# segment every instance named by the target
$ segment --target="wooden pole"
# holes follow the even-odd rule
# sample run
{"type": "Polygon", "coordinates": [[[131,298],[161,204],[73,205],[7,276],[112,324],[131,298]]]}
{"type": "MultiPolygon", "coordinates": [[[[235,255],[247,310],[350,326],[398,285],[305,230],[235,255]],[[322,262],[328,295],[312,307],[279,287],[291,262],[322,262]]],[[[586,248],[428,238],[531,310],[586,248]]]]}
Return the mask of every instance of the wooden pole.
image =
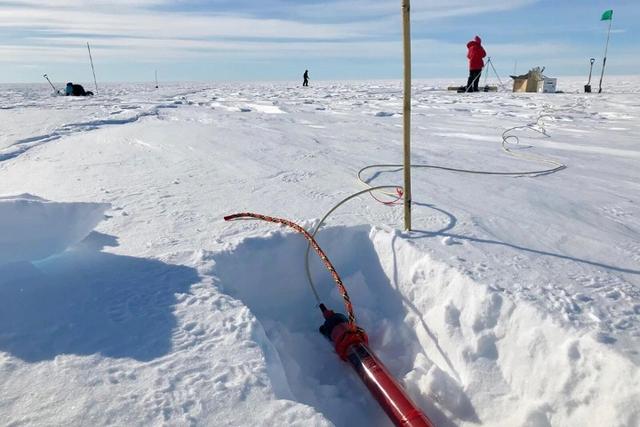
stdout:
{"type": "Polygon", "coordinates": [[[405,230],[411,231],[411,162],[410,151],[411,121],[411,51],[410,28],[410,0],[402,0],[403,41],[404,62],[403,115],[403,134],[404,156],[404,192],[403,196],[404,206],[404,222],[405,230]]]}

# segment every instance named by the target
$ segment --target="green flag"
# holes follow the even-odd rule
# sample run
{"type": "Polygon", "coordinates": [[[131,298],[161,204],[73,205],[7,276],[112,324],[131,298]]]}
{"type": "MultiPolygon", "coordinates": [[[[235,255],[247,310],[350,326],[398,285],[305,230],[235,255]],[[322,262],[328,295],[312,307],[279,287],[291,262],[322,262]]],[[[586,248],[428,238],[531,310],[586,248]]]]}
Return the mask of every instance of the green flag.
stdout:
{"type": "Polygon", "coordinates": [[[612,8],[611,10],[606,11],[602,14],[601,21],[612,20],[613,12],[612,8]]]}

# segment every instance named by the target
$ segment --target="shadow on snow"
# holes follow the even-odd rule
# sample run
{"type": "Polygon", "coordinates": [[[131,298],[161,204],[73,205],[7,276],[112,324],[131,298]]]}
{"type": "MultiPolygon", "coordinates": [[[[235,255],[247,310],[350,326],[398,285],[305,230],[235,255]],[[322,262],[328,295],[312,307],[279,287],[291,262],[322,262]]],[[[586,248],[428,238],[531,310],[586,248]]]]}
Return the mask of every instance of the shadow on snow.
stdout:
{"type": "Polygon", "coordinates": [[[97,354],[115,358],[129,358],[146,361],[165,355],[172,349],[171,334],[176,322],[173,312],[176,293],[188,292],[191,285],[200,281],[196,270],[187,267],[167,264],[156,260],[117,255],[100,252],[103,246],[118,246],[115,237],[93,232],[80,245],[59,255],[34,263],[23,262],[0,267],[0,349],[27,362],[49,361],[62,354],[88,355],[97,354]]]}

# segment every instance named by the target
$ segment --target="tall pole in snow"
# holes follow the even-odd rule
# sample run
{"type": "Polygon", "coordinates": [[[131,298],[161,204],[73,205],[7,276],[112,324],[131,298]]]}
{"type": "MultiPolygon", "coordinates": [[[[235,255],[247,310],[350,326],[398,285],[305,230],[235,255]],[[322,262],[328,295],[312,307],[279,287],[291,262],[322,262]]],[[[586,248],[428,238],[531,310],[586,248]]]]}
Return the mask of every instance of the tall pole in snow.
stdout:
{"type": "Polygon", "coordinates": [[[88,42],[87,41],[87,46],[89,54],[92,70],[96,92],[95,94],[97,95],[98,91],[97,81],[96,79],[94,66],[91,53],[90,46],[88,42]]]}
{"type": "Polygon", "coordinates": [[[599,88],[598,93],[602,93],[602,82],[606,64],[608,46],[610,37],[610,33],[612,24],[613,11],[612,10],[609,16],[609,24],[607,37],[604,54],[602,69],[599,84],[599,88]]]}
{"type": "Polygon", "coordinates": [[[410,0],[402,0],[403,41],[404,61],[403,65],[404,71],[403,104],[403,135],[404,157],[404,191],[403,195],[404,215],[404,226],[406,231],[411,231],[411,160],[410,156],[411,116],[411,51],[410,28],[410,0]]]}

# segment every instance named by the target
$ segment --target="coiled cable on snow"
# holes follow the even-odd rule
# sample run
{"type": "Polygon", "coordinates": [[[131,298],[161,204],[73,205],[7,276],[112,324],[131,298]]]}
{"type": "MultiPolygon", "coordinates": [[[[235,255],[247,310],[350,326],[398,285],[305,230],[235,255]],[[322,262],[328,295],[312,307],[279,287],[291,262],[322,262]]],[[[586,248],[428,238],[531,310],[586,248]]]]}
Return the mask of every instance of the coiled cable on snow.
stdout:
{"type": "MultiPolygon", "coordinates": [[[[539,156],[517,153],[510,150],[509,145],[519,144],[519,137],[510,133],[521,129],[534,131],[549,138],[542,121],[548,115],[540,114],[535,122],[524,125],[515,126],[507,129],[502,133],[502,149],[511,156],[550,165],[554,167],[546,169],[523,171],[491,171],[456,168],[429,164],[412,164],[410,168],[436,169],[461,173],[518,177],[536,177],[551,174],[567,168],[566,164],[550,159],[539,156]]],[[[393,169],[402,168],[403,164],[376,164],[363,167],[357,173],[357,180],[368,188],[354,193],[343,199],[335,205],[323,216],[310,234],[314,238],[326,220],[334,211],[347,202],[363,194],[369,193],[378,201],[387,205],[394,205],[402,196],[403,190],[402,186],[394,185],[371,186],[368,181],[361,178],[364,172],[371,169],[393,169]],[[373,193],[377,191],[388,196],[394,197],[395,199],[387,202],[377,199],[373,193]],[[395,188],[395,193],[383,190],[395,188]]],[[[312,245],[310,240],[305,255],[305,270],[308,282],[316,299],[320,304],[320,299],[315,285],[311,276],[309,261],[309,253],[312,245]]]]}

